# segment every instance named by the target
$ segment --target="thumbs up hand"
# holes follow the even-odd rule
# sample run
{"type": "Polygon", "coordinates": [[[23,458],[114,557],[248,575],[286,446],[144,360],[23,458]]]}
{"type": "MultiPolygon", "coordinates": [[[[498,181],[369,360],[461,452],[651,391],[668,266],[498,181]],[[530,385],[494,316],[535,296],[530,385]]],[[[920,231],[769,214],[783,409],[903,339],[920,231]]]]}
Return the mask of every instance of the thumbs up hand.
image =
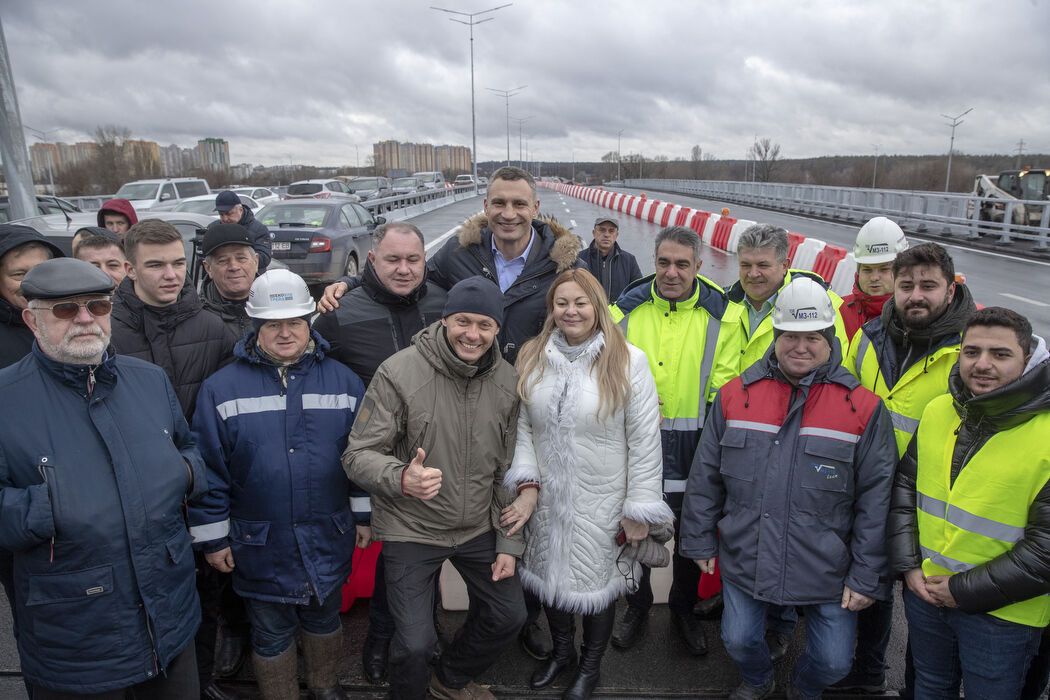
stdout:
{"type": "Polygon", "coordinates": [[[405,469],[402,478],[402,490],[406,495],[424,500],[429,500],[435,497],[440,490],[442,481],[442,473],[440,469],[425,467],[424,462],[426,456],[423,448],[417,448],[416,455],[405,469]]]}

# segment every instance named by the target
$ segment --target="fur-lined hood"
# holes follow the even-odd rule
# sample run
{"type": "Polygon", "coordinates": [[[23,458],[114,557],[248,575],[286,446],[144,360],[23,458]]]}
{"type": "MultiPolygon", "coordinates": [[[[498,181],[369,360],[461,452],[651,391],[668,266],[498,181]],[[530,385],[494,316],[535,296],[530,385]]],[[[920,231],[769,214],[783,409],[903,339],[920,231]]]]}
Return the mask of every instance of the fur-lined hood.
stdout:
{"type": "MultiPolygon", "coordinates": [[[[551,215],[541,215],[532,222],[533,228],[540,236],[542,241],[548,237],[544,229],[549,229],[554,241],[550,246],[549,256],[556,265],[559,273],[574,266],[582,248],[580,239],[563,226],[551,215]]],[[[458,238],[460,246],[464,248],[481,244],[483,231],[488,228],[488,217],[483,213],[479,213],[466,220],[459,229],[458,238]]]]}

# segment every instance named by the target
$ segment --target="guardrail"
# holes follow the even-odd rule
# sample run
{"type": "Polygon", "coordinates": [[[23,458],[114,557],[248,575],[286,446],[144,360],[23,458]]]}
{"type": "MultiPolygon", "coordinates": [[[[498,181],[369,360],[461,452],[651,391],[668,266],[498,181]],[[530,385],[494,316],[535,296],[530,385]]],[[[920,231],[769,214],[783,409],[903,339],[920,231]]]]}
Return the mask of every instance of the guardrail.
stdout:
{"type": "Polygon", "coordinates": [[[626,187],[684,194],[715,200],[747,205],[860,224],[875,216],[885,216],[893,219],[906,230],[969,239],[990,235],[998,235],[997,244],[1007,245],[1017,240],[1032,242],[1037,250],[1050,249],[1050,202],[985,198],[967,194],[960,194],[788,184],[721,181],[654,179],[630,179],[625,182],[626,187]],[[1029,211],[1042,211],[1038,225],[1014,223],[1015,212],[1020,206],[1029,211]],[[1003,222],[984,220],[979,215],[986,207],[1002,206],[1003,222]]]}

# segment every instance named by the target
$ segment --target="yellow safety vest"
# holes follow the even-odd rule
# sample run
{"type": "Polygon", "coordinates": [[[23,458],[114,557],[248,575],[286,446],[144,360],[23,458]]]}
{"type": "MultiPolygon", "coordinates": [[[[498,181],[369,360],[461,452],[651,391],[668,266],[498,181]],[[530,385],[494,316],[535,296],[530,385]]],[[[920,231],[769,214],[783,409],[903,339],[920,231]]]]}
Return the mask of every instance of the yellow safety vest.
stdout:
{"type": "Polygon", "coordinates": [[[939,348],[927,357],[921,358],[910,366],[892,387],[888,386],[878,362],[878,348],[874,347],[863,327],[855,337],[843,364],[860,382],[862,386],[881,397],[890,412],[895,434],[899,457],[903,456],[919,424],[919,420],[930,401],[936,397],[947,393],[949,375],[959,356],[960,344],[955,344],[939,348]]]}
{"type": "MultiPolygon", "coordinates": [[[[1042,413],[1014,428],[997,433],[974,455],[951,484],[951,461],[961,420],[953,405],[952,396],[945,394],[933,399],[922,415],[917,438],[917,520],[924,572],[927,576],[960,573],[981,565],[1012,549],[1023,538],[1031,505],[1050,477],[1050,448],[1046,439],[1050,432],[1050,412],[1042,413]]],[[[1040,628],[1050,623],[1050,596],[1043,595],[997,609],[989,614],[1007,621],[1040,628]]]]}

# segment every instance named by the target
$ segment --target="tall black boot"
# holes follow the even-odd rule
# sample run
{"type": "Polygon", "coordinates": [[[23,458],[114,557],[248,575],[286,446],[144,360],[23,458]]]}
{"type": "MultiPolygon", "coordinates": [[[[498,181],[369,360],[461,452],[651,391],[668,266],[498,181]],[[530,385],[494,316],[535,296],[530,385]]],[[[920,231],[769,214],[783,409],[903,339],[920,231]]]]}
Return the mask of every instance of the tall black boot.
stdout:
{"type": "Polygon", "coordinates": [[[552,639],[552,651],[549,658],[537,667],[530,681],[530,688],[539,689],[549,686],[565,670],[577,663],[577,655],[574,647],[575,627],[574,623],[575,615],[546,606],[545,610],[552,639]]]}
{"type": "Polygon", "coordinates": [[[579,666],[573,681],[562,696],[563,700],[588,700],[599,682],[602,657],[611,637],[615,621],[615,604],[610,604],[605,610],[596,614],[583,616],[583,641],[579,666]]]}

